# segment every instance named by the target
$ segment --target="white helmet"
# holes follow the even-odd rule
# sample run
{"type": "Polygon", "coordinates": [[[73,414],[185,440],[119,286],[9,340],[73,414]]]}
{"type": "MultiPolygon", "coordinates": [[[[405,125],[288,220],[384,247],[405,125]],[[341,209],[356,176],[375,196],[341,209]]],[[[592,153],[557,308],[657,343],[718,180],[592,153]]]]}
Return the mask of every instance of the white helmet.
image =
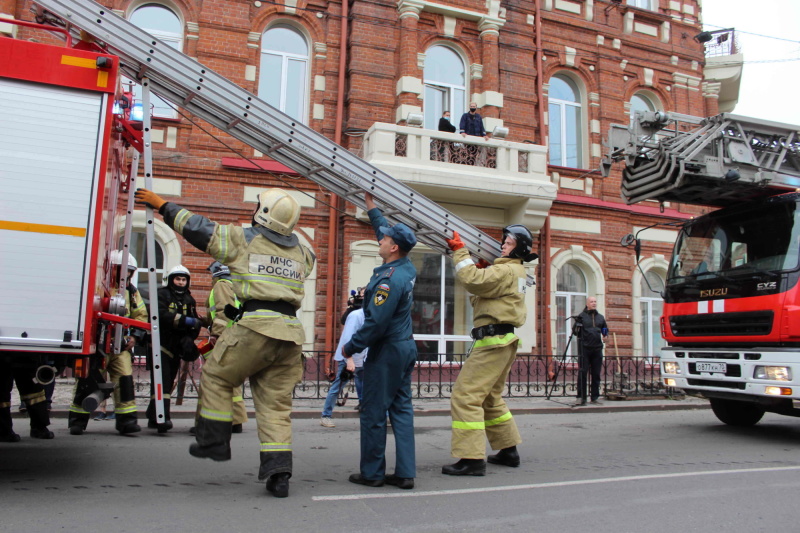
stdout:
{"type": "Polygon", "coordinates": [[[276,188],[271,188],[259,194],[258,202],[258,206],[253,216],[254,222],[284,236],[290,236],[294,227],[299,219],[300,215],[300,206],[298,202],[284,190],[276,188]]]}
{"type": "Polygon", "coordinates": [[[168,286],[173,277],[180,275],[186,277],[188,282],[190,281],[191,275],[189,270],[185,266],[181,265],[177,265],[171,269],[168,273],[166,277],[164,277],[162,283],[164,287],[168,286]]]}
{"type": "MultiPolygon", "coordinates": [[[[112,265],[122,265],[122,250],[113,250],[110,255],[110,260],[112,265]]],[[[135,271],[139,268],[137,262],[133,256],[129,253],[128,256],[127,269],[130,271],[135,271]]]]}

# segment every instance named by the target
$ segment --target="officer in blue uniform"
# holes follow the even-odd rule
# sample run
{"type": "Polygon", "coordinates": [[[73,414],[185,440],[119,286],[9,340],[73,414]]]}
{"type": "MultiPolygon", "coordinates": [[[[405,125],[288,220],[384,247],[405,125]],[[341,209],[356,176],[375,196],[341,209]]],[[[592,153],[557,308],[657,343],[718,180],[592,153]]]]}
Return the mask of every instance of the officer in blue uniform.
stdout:
{"type": "Polygon", "coordinates": [[[388,484],[404,489],[413,489],[416,474],[413,411],[411,399],[411,378],[417,354],[416,345],[412,333],[411,309],[413,302],[412,292],[416,277],[416,269],[407,255],[417,242],[412,230],[402,223],[390,227],[370,194],[366,192],[365,197],[369,217],[379,242],[379,254],[385,263],[375,269],[364,294],[364,324],[343,348],[347,369],[353,372],[355,367],[351,356],[369,347],[369,354],[365,363],[362,408],[360,412],[361,442],[360,473],[351,475],[348,481],[372,487],[388,484]],[[396,442],[396,462],[394,475],[385,475],[386,419],[387,410],[396,442]]]}

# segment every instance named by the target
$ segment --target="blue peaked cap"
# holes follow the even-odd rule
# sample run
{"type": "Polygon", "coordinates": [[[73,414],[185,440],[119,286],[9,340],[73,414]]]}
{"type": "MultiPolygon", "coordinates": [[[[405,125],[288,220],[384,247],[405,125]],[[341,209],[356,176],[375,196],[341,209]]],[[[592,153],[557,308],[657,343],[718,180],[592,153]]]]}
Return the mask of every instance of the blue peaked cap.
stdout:
{"type": "Polygon", "coordinates": [[[408,226],[403,223],[399,223],[391,227],[380,227],[379,229],[384,236],[389,236],[397,244],[399,248],[405,252],[408,252],[416,245],[417,241],[415,234],[408,226]]]}

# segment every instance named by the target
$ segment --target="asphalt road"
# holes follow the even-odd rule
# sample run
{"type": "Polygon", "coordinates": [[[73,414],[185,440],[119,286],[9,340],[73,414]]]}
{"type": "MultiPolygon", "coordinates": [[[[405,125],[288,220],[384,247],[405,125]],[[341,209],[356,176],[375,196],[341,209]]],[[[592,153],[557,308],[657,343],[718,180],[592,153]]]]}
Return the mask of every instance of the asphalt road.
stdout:
{"type": "MultiPolygon", "coordinates": [[[[253,421],[233,441],[233,460],[221,464],[188,456],[190,420],[176,420],[176,429],[163,437],[148,429],[134,437],[118,437],[111,422],[91,422],[87,435],[70,437],[61,420],[54,423],[55,441],[34,441],[18,426],[24,440],[15,444],[0,444],[0,531],[49,531],[64,530],[129,532],[156,531],[320,531],[324,533],[374,531],[552,531],[631,532],[796,531],[796,496],[800,483],[800,420],[768,414],[756,428],[742,429],[721,425],[708,410],[641,412],[595,412],[577,410],[570,413],[516,416],[525,443],[520,448],[524,463],[517,469],[490,465],[487,477],[457,478],[440,475],[441,466],[449,462],[449,417],[417,417],[417,488],[408,492],[390,486],[374,489],[351,484],[346,479],[358,466],[358,419],[338,419],[336,429],[323,429],[315,419],[295,420],[295,470],[288,499],[274,499],[257,480],[258,442],[253,421]]],[[[393,447],[391,434],[387,459],[392,472],[393,447]]]]}

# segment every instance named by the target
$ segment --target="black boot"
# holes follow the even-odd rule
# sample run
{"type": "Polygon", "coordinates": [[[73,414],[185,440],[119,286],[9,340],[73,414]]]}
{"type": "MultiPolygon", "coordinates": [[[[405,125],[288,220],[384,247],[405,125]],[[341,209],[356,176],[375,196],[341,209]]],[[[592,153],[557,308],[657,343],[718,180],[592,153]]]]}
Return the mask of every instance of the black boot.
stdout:
{"type": "Polygon", "coordinates": [[[230,445],[232,426],[231,422],[224,422],[209,420],[204,418],[200,418],[196,426],[196,437],[197,443],[190,446],[189,452],[192,456],[200,458],[209,458],[215,461],[225,461],[231,459],[231,450],[230,445]]]}
{"type": "Polygon", "coordinates": [[[155,400],[151,398],[151,399],[146,410],[146,416],[148,419],[147,429],[157,429],[158,433],[165,433],[173,428],[173,424],[170,419],[170,399],[164,399],[165,422],[161,423],[157,423],[157,418],[155,404],[155,400]]]}
{"type": "Polygon", "coordinates": [[[30,431],[30,435],[32,438],[43,439],[54,439],[54,433],[47,428],[34,428],[32,427],[30,431]]]}
{"type": "Polygon", "coordinates": [[[70,412],[68,419],[68,424],[69,430],[71,435],[82,435],[86,428],[88,424],[89,414],[81,414],[70,412]]]}
{"type": "Polygon", "coordinates": [[[516,446],[512,446],[500,450],[497,454],[488,456],[487,461],[492,464],[497,464],[512,467],[518,467],[520,464],[520,457],[516,448],[516,446]]]}
{"type": "Polygon", "coordinates": [[[285,472],[270,475],[266,482],[266,490],[272,494],[275,498],[284,498],[288,496],[289,490],[289,478],[291,477],[291,473],[285,472]]]}
{"type": "Polygon", "coordinates": [[[442,473],[446,475],[461,476],[484,476],[486,471],[486,462],[482,459],[460,459],[459,461],[451,465],[446,465],[442,467],[442,473]]]}
{"type": "Polygon", "coordinates": [[[5,442],[14,443],[20,441],[20,436],[13,431],[13,423],[10,411],[10,406],[0,407],[0,442],[5,442]]]}
{"type": "Polygon", "coordinates": [[[141,428],[138,424],[136,414],[121,414],[116,416],[115,425],[116,430],[122,435],[136,433],[141,431],[141,428]]]}
{"type": "Polygon", "coordinates": [[[28,409],[30,420],[30,427],[31,425],[30,435],[32,438],[43,439],[50,439],[54,438],[54,433],[47,428],[50,424],[50,419],[46,401],[39,401],[39,402],[28,405],[28,409]]]}
{"type": "Polygon", "coordinates": [[[288,474],[290,478],[293,466],[292,459],[292,451],[262,452],[260,454],[260,465],[258,479],[260,481],[268,480],[278,474],[288,474]]]}

